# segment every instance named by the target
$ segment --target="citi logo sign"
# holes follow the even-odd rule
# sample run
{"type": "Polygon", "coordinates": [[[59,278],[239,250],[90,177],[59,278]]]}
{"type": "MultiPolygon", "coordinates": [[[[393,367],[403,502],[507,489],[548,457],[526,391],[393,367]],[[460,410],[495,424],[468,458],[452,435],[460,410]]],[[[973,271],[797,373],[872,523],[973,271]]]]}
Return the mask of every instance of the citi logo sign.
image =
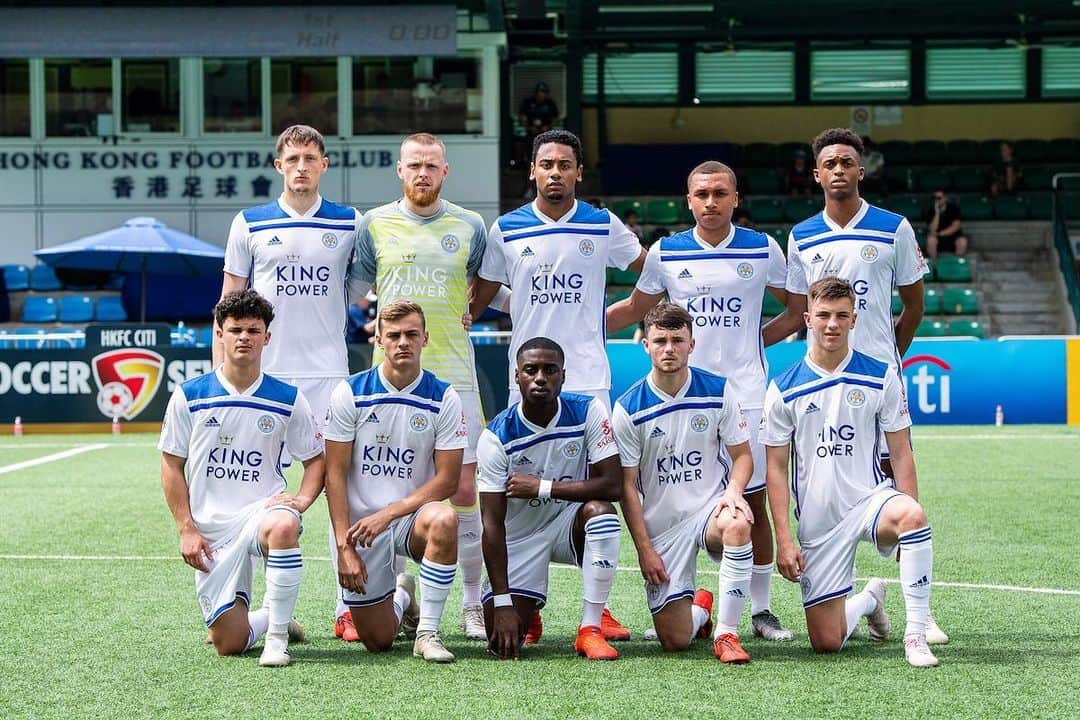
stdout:
{"type": "Polygon", "coordinates": [[[920,413],[927,414],[937,413],[946,414],[951,413],[950,378],[951,366],[940,358],[929,355],[917,355],[903,361],[904,378],[904,387],[910,403],[912,399],[909,383],[915,385],[914,406],[920,413]]]}

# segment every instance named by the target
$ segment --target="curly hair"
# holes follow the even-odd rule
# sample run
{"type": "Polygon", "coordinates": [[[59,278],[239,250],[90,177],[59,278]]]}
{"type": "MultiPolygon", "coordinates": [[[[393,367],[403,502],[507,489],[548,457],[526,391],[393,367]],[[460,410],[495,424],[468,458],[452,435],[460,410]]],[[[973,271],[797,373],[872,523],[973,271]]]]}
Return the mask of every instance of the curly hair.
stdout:
{"type": "Polygon", "coordinates": [[[845,128],[830,128],[820,133],[812,142],[812,151],[816,160],[822,150],[826,147],[833,145],[846,145],[851,147],[861,156],[864,152],[864,146],[862,141],[858,135],[849,129],[845,128]]]}
{"type": "Polygon", "coordinates": [[[223,327],[225,319],[230,318],[235,320],[251,318],[256,318],[262,320],[268,328],[274,318],[274,313],[272,304],[257,292],[250,288],[242,291],[229,293],[222,297],[214,308],[213,313],[215,324],[219,327],[223,327]]]}

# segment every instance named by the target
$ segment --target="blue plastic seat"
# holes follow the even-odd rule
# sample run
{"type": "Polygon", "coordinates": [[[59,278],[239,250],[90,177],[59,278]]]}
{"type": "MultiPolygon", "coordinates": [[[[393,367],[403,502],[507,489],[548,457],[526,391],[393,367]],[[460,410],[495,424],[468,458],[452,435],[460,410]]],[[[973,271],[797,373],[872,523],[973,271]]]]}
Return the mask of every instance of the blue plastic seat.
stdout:
{"type": "Polygon", "coordinates": [[[51,266],[40,264],[33,267],[30,272],[30,289],[37,291],[55,291],[60,290],[64,287],[51,266]]]}
{"type": "Polygon", "coordinates": [[[5,285],[8,291],[24,291],[29,289],[30,275],[30,271],[28,267],[24,265],[15,264],[3,265],[5,285]]]}
{"type": "Polygon", "coordinates": [[[6,330],[0,330],[0,350],[16,349],[16,339],[14,333],[10,333],[6,330]]]}
{"type": "Polygon", "coordinates": [[[65,296],[61,298],[59,316],[60,322],[71,323],[80,323],[93,321],[94,315],[94,303],[92,298],[88,296],[65,296]]]}
{"type": "Polygon", "coordinates": [[[22,315],[22,321],[30,323],[43,323],[56,322],[58,315],[58,305],[54,297],[43,296],[29,296],[24,300],[22,315]]]}
{"type": "Polygon", "coordinates": [[[120,296],[104,296],[98,299],[95,311],[95,319],[100,322],[122,322],[127,321],[128,317],[120,296]]]}

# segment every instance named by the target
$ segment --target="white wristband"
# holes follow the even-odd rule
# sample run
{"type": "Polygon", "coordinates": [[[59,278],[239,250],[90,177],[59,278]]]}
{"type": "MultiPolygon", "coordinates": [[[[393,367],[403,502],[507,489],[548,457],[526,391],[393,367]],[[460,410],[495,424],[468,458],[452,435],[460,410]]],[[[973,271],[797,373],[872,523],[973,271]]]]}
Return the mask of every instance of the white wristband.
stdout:
{"type": "Polygon", "coordinates": [[[545,480],[541,479],[539,484],[538,493],[538,498],[545,499],[550,499],[552,490],[553,480],[545,480]]]}
{"type": "Polygon", "coordinates": [[[513,606],[512,594],[506,593],[493,596],[494,606],[495,608],[513,606]]]}

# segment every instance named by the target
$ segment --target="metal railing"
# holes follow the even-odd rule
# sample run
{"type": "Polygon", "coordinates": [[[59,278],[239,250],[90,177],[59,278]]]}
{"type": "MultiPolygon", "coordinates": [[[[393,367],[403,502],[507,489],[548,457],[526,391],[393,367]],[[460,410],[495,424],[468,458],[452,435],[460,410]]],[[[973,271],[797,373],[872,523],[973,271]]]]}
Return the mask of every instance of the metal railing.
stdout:
{"type": "MultiPolygon", "coordinates": [[[[1056,173],[1052,178],[1054,242],[1057,253],[1061,275],[1064,281],[1069,305],[1077,325],[1080,326],[1080,287],[1077,276],[1078,272],[1077,259],[1071,246],[1068,225],[1070,218],[1066,217],[1067,205],[1064,201],[1064,180],[1080,180],[1080,173],[1072,172],[1056,173]]],[[[1080,217],[1071,220],[1080,221],[1080,217]]]]}

